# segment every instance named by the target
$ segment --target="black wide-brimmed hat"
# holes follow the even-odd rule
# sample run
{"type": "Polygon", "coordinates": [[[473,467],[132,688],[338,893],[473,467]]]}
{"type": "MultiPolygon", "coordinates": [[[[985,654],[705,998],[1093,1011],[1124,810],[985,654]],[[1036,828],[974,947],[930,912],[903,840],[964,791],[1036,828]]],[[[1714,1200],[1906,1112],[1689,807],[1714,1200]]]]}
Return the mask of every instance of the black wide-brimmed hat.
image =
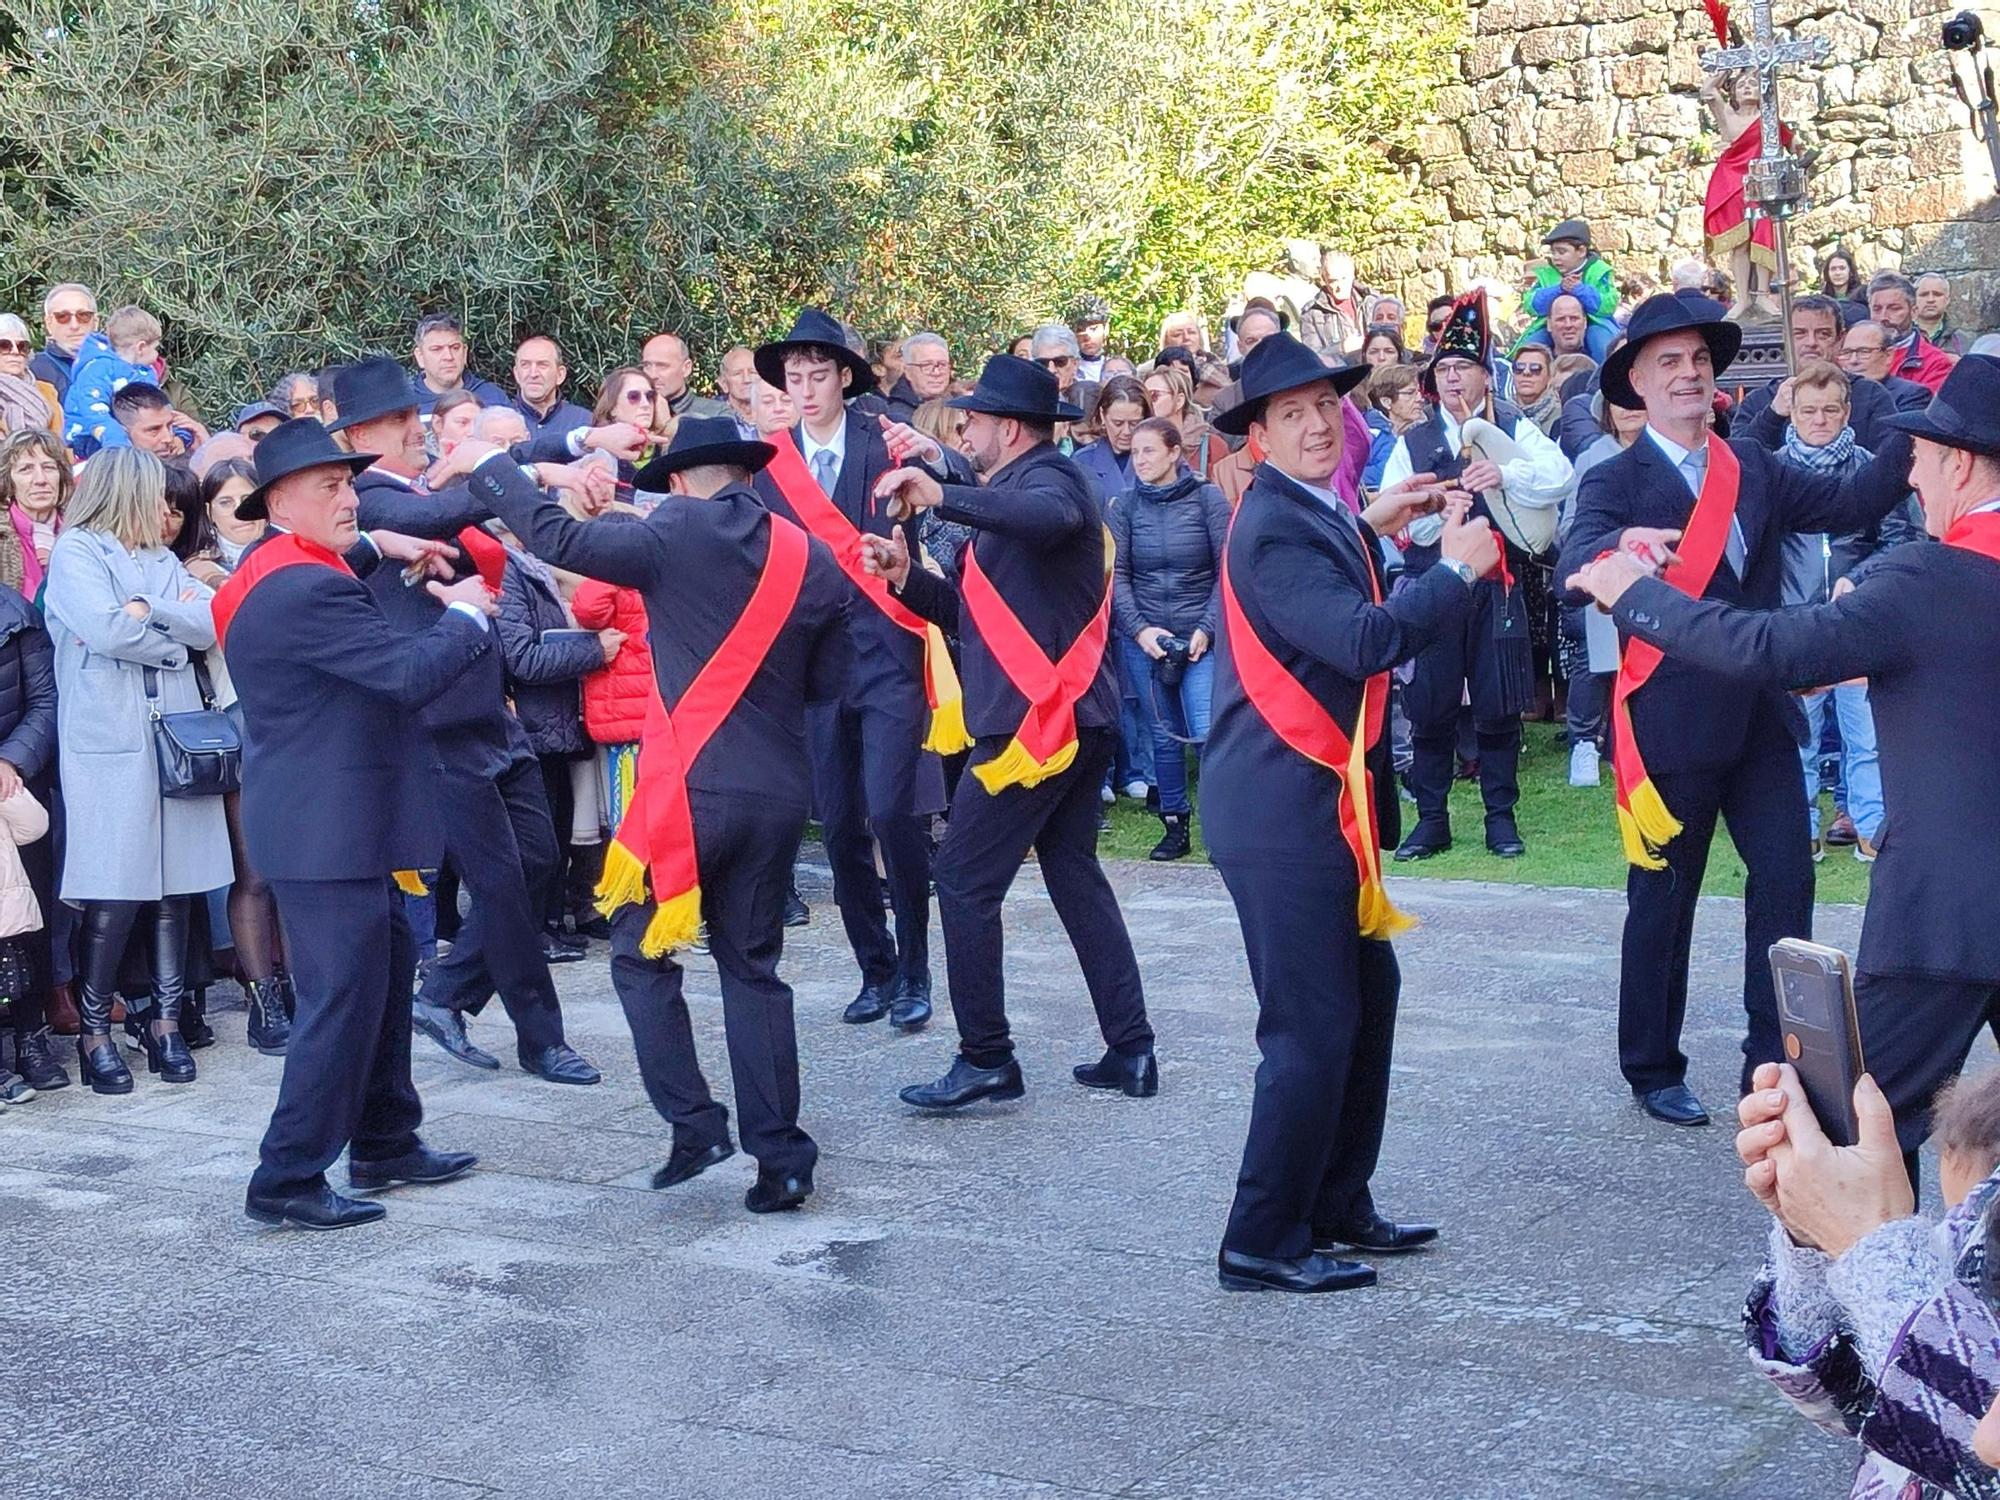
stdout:
{"type": "Polygon", "coordinates": [[[680,419],[668,448],[636,472],[635,488],[665,493],[669,476],[690,468],[712,465],[736,466],[754,473],[763,469],[775,455],[776,449],[769,443],[741,438],[734,417],[698,417],[687,414],[680,419]]]}
{"type": "Polygon", "coordinates": [[[1080,408],[1062,400],[1059,382],[1054,373],[1035,361],[1004,353],[992,356],[984,366],[973,391],[947,401],[949,408],[1046,423],[1082,421],[1084,414],[1080,408]]]}
{"type": "Polygon", "coordinates": [[[267,500],[269,488],[283,478],[318,466],[341,466],[354,473],[369,467],[379,455],[371,453],[353,453],[339,447],[333,440],[329,430],[312,416],[286,420],[266,434],[254,449],[252,462],[258,486],[237,503],[238,519],[253,520],[268,518],[267,500]]]}
{"type": "Polygon", "coordinates": [[[2000,358],[1970,353],[1957,361],[1925,409],[1895,413],[1885,420],[1889,427],[1947,446],[1991,456],[2000,456],[2000,358]]]}
{"type": "Polygon", "coordinates": [[[1655,294],[1639,304],[1627,324],[1625,342],[1607,356],[1600,370],[1600,388],[1609,402],[1629,410],[1641,410],[1645,403],[1629,382],[1634,361],[1647,342],[1663,335],[1685,331],[1697,331],[1708,345],[1716,376],[1722,375],[1741,348],[1742,331],[1739,325],[1725,320],[1723,307],[1709,298],[1684,298],[1672,292],[1655,294]]]}
{"type": "Polygon", "coordinates": [[[1491,332],[1484,289],[1475,289],[1458,296],[1452,304],[1445,323],[1438,333],[1429,360],[1419,369],[1419,387],[1427,397],[1435,397],[1435,373],[1438,365],[1446,359],[1461,359],[1491,370],[1491,332]]]}
{"type": "Polygon", "coordinates": [[[781,390],[786,388],[785,357],[790,352],[823,351],[849,371],[851,376],[844,395],[850,399],[876,390],[877,382],[869,361],[849,347],[845,328],[838,321],[818,309],[809,307],[801,310],[792,328],[785,338],[761,345],[753,353],[753,361],[758,374],[767,383],[781,390]]]}
{"type": "Polygon", "coordinates": [[[1324,363],[1320,355],[1289,333],[1280,332],[1262,339],[1242,361],[1240,381],[1242,400],[1214,417],[1211,425],[1228,436],[1247,436],[1251,422],[1261,416],[1266,402],[1276,395],[1324,381],[1331,382],[1336,393],[1344,395],[1367,378],[1370,369],[1365,364],[1333,369],[1324,363]]]}
{"type": "Polygon", "coordinates": [[[369,421],[401,411],[416,410],[420,404],[410,376],[397,360],[379,355],[342,368],[333,380],[333,393],[338,415],[328,430],[341,431],[357,423],[369,421]]]}

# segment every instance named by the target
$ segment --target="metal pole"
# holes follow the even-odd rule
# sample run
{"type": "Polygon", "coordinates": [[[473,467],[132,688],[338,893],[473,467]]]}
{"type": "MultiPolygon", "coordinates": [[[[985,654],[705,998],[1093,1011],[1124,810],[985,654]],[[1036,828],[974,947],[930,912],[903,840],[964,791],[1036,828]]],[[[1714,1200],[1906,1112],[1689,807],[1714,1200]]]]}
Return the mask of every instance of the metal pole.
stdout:
{"type": "Polygon", "coordinates": [[[1793,269],[1789,254],[1789,214],[1784,214],[1773,217],[1775,250],[1778,259],[1777,284],[1780,296],[1781,328],[1787,375],[1797,374],[1797,362],[1791,322],[1794,280],[1793,269]]]}

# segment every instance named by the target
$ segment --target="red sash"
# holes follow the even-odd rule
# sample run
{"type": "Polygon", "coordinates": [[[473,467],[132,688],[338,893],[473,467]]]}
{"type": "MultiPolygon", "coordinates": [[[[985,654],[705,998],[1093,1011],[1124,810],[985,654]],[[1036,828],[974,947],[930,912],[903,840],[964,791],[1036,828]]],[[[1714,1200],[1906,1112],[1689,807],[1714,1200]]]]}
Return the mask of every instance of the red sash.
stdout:
{"type": "Polygon", "coordinates": [[[290,532],[273,534],[248,553],[212,599],[212,615],[218,644],[226,649],[226,638],[234,616],[252,589],[273,573],[292,566],[312,565],[329,567],[352,576],[352,571],[343,558],[329,549],[290,532]]]}
{"type": "Polygon", "coordinates": [[[1974,552],[1996,562],[2000,562],[2000,512],[1982,511],[1963,516],[1953,523],[1945,538],[1945,544],[1974,552]]]}
{"type": "MultiPolygon", "coordinates": [[[[1618,821],[1628,863],[1651,871],[1666,868],[1661,849],[1682,830],[1650,780],[1632,726],[1628,699],[1648,680],[1664,656],[1659,648],[1634,636],[1624,646],[1613,694],[1613,758],[1618,821]]],[[[1680,560],[1663,574],[1665,581],[1693,598],[1702,597],[1725,553],[1738,499],[1740,464],[1727,444],[1712,434],[1708,435],[1706,476],[1677,549],[1680,560]]]]}
{"type": "Polygon", "coordinates": [[[777,451],[766,471],[804,528],[828,546],[845,575],[890,621],[924,641],[924,687],[932,718],[924,747],[945,756],[968,748],[972,741],[965,728],[962,688],[940,629],[914,613],[891,592],[886,579],[866,573],[861,563],[861,532],[821,488],[809,472],[788,429],[773,435],[770,440],[777,451]]]}
{"type": "Polygon", "coordinates": [[[1101,665],[1108,640],[1111,597],[1111,543],[1106,533],[1105,593],[1093,617],[1057,662],[1051,662],[978,563],[976,539],[963,550],[962,594],[974,628],[1004,675],[1029,704],[1020,726],[1001,755],[972,768],[987,791],[996,793],[1015,783],[1028,788],[1067,769],[1077,755],[1076,705],[1092,686],[1101,665]]]}
{"type": "Polygon", "coordinates": [[[632,798],[606,857],[598,904],[605,916],[646,897],[648,877],[656,910],[641,940],[642,954],[652,958],[695,941],[701,921],[699,875],[686,775],[713,735],[739,702],[797,602],[808,560],[808,537],[801,528],[776,515],[770,517],[768,554],[750,599],[712,657],[701,667],[671,712],[655,690],[651,697],[632,798]]]}
{"type": "Polygon", "coordinates": [[[502,591],[507,551],[504,545],[481,527],[469,526],[458,532],[457,541],[488,590],[497,596],[502,591]]]}
{"type": "MultiPolygon", "coordinates": [[[[1361,936],[1386,940],[1412,928],[1414,921],[1391,904],[1383,881],[1379,841],[1375,828],[1372,772],[1367,767],[1367,753],[1381,738],[1389,693],[1389,672],[1376,673],[1366,678],[1355,732],[1351,737],[1255,634],[1235,592],[1225,541],[1222,589],[1225,628],[1234,668],[1247,700],[1266,726],[1288,749],[1332,771],[1338,779],[1337,812],[1341,836],[1354,860],[1360,888],[1356,912],[1361,936]]],[[[1372,567],[1368,568],[1372,601],[1381,604],[1379,582],[1372,567]]]]}

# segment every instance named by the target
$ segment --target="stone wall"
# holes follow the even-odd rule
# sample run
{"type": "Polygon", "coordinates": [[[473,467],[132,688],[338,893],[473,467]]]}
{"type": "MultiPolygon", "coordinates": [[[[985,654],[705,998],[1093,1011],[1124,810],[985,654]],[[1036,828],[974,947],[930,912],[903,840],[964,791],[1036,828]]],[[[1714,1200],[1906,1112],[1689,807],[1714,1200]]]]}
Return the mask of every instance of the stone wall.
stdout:
{"type": "MultiPolygon", "coordinates": [[[[1700,54],[1718,44],[1700,0],[1676,0],[1676,12],[1644,0],[1472,0],[1457,81],[1442,89],[1417,160],[1407,165],[1410,187],[1429,228],[1381,248],[1364,270],[1415,298],[1491,276],[1515,286],[1547,229],[1565,217],[1584,216],[1614,267],[1662,274],[1673,260],[1702,251],[1702,200],[1711,161],[1726,144],[1698,96],[1700,54]]],[[[2000,269],[1992,227],[1967,224],[1968,210],[1994,197],[1993,176],[1953,93],[1938,26],[1963,0],[1777,0],[1773,13],[1781,30],[1830,41],[1828,61],[1794,68],[1781,91],[1784,118],[1814,159],[1809,210],[1793,223],[1798,267],[1839,240],[1851,245],[1867,271],[1899,265],[1985,273],[1965,280],[1966,311],[2000,325],[2000,306],[1989,306],[1989,274],[2000,269]]],[[[1735,0],[1738,27],[1748,31],[1749,0],[1735,0]]]]}

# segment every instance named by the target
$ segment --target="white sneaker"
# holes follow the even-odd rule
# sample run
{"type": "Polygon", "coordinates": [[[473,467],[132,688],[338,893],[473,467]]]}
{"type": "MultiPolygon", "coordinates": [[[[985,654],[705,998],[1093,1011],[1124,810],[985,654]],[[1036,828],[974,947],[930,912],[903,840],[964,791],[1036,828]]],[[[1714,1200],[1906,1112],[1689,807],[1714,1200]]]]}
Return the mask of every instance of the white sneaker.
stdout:
{"type": "Polygon", "coordinates": [[[1143,780],[1135,779],[1125,784],[1123,789],[1125,797],[1137,801],[1145,801],[1151,789],[1143,780]]]}
{"type": "Polygon", "coordinates": [[[1573,745],[1571,751],[1568,780],[1571,787],[1597,787],[1600,783],[1600,754],[1595,744],[1587,739],[1573,745]]]}
{"type": "Polygon", "coordinates": [[[1106,784],[1101,789],[1101,801],[1103,805],[1109,806],[1115,803],[1116,793],[1110,785],[1106,784]]]}

